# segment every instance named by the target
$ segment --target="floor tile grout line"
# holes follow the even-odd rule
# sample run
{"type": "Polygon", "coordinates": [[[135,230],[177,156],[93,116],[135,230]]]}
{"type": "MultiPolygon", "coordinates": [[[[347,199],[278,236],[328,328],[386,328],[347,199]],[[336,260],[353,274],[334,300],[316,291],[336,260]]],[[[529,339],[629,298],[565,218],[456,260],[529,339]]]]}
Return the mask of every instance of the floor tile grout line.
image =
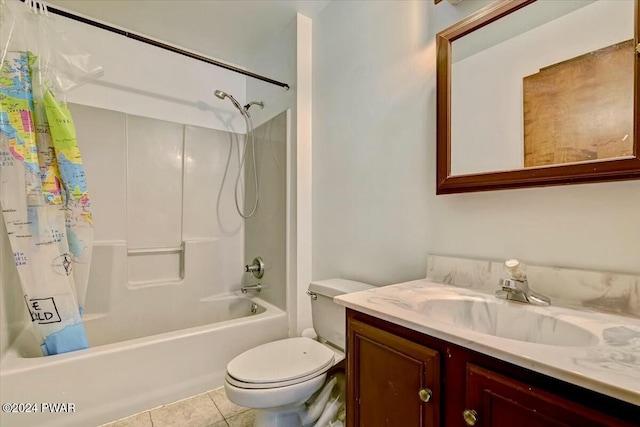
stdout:
{"type": "MultiPolygon", "coordinates": [[[[251,408],[242,407],[242,410],[228,417],[223,413],[218,404],[213,397],[213,393],[219,390],[223,390],[224,387],[218,387],[218,388],[206,391],[186,398],[171,402],[143,411],[112,421],[106,424],[113,424],[128,418],[139,416],[147,413],[149,422],[151,423],[151,427],[154,427],[152,412],[180,402],[192,399],[202,394],[206,394],[212,402],[225,424],[229,427],[231,426],[230,421],[231,419],[251,410],[251,408]]],[[[226,396],[224,392],[218,393],[225,401],[232,403],[226,396]]],[[[214,422],[211,426],[215,426],[214,422]]],[[[220,421],[215,422],[219,423],[220,421]]]]}
{"type": "MultiPolygon", "coordinates": [[[[220,413],[226,422],[229,423],[229,420],[232,418],[251,410],[251,408],[243,407],[244,409],[228,417],[224,414],[220,407],[211,394],[215,394],[216,391],[219,390],[223,389],[223,387],[219,387],[219,388],[212,390],[208,391],[207,393],[214,403],[218,409],[220,413]]],[[[226,397],[226,393],[221,393],[221,397],[228,402],[233,403],[226,397]]]]}
{"type": "Polygon", "coordinates": [[[229,421],[232,418],[234,418],[243,414],[249,411],[252,408],[248,408],[246,409],[241,411],[229,417],[228,418],[223,415],[225,421],[229,421]]]}
{"type": "Polygon", "coordinates": [[[206,393],[207,395],[213,403],[215,408],[219,411],[218,412],[227,425],[228,426],[227,420],[225,416],[213,397],[212,396],[210,391],[207,391],[206,393]]]}

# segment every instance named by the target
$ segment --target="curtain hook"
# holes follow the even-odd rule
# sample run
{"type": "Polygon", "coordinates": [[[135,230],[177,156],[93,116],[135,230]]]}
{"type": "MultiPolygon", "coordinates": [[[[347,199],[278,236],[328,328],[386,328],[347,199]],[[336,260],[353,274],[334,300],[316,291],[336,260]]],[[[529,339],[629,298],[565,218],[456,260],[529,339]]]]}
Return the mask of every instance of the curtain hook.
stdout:
{"type": "Polygon", "coordinates": [[[48,11],[48,7],[46,3],[43,1],[41,1],[42,10],[43,12],[45,17],[48,17],[49,15],[48,11]]]}
{"type": "Polygon", "coordinates": [[[35,1],[36,5],[36,11],[38,15],[42,16],[44,15],[42,2],[38,0],[35,1]]]}

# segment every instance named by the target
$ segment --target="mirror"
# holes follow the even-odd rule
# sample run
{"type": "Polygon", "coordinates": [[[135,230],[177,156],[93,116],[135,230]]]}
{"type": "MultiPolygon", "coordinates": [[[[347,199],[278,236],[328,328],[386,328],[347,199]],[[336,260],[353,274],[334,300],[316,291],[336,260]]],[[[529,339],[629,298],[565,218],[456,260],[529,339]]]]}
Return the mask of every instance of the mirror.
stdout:
{"type": "Polygon", "coordinates": [[[640,52],[639,40],[640,0],[499,0],[437,35],[437,194],[640,178],[640,146],[639,125],[637,120],[640,52]]]}

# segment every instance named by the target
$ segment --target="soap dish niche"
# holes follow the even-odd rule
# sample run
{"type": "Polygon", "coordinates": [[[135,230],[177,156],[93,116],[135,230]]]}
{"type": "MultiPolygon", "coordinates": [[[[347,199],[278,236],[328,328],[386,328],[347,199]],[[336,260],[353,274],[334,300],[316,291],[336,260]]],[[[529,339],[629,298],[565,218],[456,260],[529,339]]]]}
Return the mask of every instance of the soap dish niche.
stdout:
{"type": "Polygon", "coordinates": [[[184,267],[185,245],[183,241],[180,246],[170,247],[144,248],[128,249],[127,254],[128,280],[129,288],[137,288],[160,285],[171,285],[180,284],[184,278],[184,267]]]}

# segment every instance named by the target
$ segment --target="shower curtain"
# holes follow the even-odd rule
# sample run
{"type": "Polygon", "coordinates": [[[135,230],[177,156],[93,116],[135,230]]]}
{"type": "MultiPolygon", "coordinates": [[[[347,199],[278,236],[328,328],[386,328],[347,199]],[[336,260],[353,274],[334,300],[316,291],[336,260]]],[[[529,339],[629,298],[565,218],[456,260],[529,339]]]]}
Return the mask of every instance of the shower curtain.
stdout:
{"type": "Polygon", "coordinates": [[[81,80],[100,75],[101,68],[87,68],[86,56],[69,49],[64,40],[55,30],[43,3],[31,2],[26,6],[15,0],[1,0],[0,5],[0,162],[0,204],[28,312],[43,354],[49,355],[87,348],[88,343],[81,317],[86,293],[92,248],[93,228],[88,190],[72,117],[65,103],[58,100],[81,80]]]}

